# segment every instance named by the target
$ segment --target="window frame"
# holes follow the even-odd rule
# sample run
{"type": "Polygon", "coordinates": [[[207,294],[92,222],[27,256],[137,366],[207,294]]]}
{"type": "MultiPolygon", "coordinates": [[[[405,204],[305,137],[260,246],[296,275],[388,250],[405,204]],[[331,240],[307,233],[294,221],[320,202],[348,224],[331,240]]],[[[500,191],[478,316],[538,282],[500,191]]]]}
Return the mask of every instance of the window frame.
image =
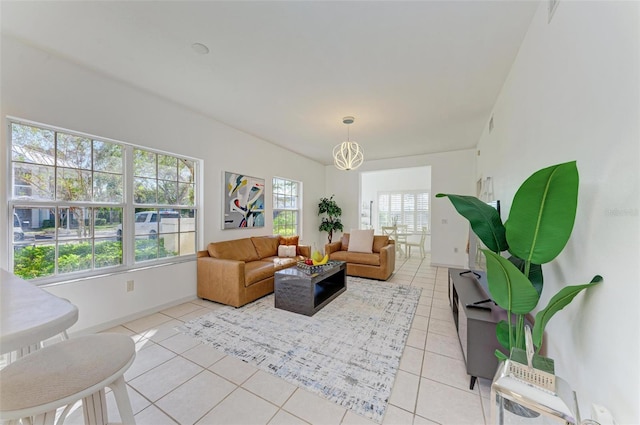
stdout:
{"type": "MultiPolygon", "coordinates": [[[[53,274],[28,280],[33,284],[40,285],[59,283],[115,274],[132,270],[195,260],[202,230],[200,217],[202,213],[201,196],[201,178],[202,160],[178,154],[166,152],[104,137],[10,116],[6,116],[5,121],[7,132],[7,182],[5,191],[7,195],[8,233],[7,241],[8,269],[13,272],[14,268],[16,242],[13,236],[14,212],[16,208],[28,208],[33,209],[54,208],[58,219],[57,212],[62,208],[79,207],[88,209],[93,215],[90,221],[89,236],[77,240],[90,242],[92,248],[90,269],[59,273],[59,246],[68,241],[59,235],[59,226],[54,226],[55,232],[52,242],[55,252],[53,274]],[[122,146],[122,165],[121,170],[122,188],[122,199],[114,202],[82,201],[68,201],[57,199],[58,171],[62,168],[67,168],[54,161],[52,165],[54,177],[52,199],[26,199],[17,197],[14,192],[14,163],[25,163],[13,160],[13,124],[38,128],[53,132],[54,150],[57,145],[58,133],[89,139],[93,150],[94,142],[102,142],[122,146]],[[193,165],[193,205],[151,204],[147,205],[134,202],[135,181],[134,176],[133,153],[135,149],[176,158],[180,160],[190,161],[193,165]],[[193,210],[193,230],[181,232],[180,217],[175,235],[177,241],[181,240],[182,233],[193,233],[193,253],[139,261],[135,260],[136,241],[134,215],[141,208],[169,209],[178,211],[193,210]],[[122,233],[121,264],[105,267],[96,267],[96,242],[102,240],[95,232],[95,212],[96,208],[122,208],[121,228],[122,233]]],[[[103,172],[92,165],[90,172],[103,172]]]]}
{"type": "Polygon", "coordinates": [[[280,226],[276,228],[275,220],[276,212],[294,212],[296,217],[295,228],[292,235],[296,235],[302,238],[302,219],[303,213],[302,182],[288,178],[274,176],[272,179],[272,221],[273,219],[272,234],[274,235],[291,236],[289,235],[280,233],[279,229],[284,228],[290,228],[290,226],[280,226]],[[278,195],[285,197],[289,196],[295,198],[296,202],[295,203],[296,207],[278,207],[278,203],[276,199],[278,195]],[[285,185],[290,184],[295,184],[296,189],[296,193],[277,191],[278,181],[282,181],[285,185]]]}

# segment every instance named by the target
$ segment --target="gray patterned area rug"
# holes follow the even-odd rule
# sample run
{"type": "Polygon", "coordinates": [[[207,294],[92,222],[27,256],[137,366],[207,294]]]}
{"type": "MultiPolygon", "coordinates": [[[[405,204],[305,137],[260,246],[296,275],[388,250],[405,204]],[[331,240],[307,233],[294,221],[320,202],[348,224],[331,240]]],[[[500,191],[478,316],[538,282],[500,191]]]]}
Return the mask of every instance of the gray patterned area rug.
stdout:
{"type": "Polygon", "coordinates": [[[347,290],[312,317],[305,316],[274,308],[274,294],[267,296],[241,308],[225,307],[186,323],[178,329],[182,332],[192,336],[230,355],[245,361],[298,386],[309,390],[359,414],[380,423],[383,417],[422,289],[360,278],[348,277],[347,290]]]}

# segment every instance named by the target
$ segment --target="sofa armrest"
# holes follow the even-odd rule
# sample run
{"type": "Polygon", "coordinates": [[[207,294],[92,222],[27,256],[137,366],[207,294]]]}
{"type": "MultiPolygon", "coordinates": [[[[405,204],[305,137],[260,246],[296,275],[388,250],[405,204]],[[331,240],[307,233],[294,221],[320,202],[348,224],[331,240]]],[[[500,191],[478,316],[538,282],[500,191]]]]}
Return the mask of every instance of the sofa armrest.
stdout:
{"type": "Polygon", "coordinates": [[[334,252],[340,251],[342,247],[342,245],[341,241],[336,241],[338,242],[333,242],[325,245],[325,255],[329,255],[334,252]]]}
{"type": "Polygon", "coordinates": [[[299,254],[307,258],[310,258],[311,256],[311,246],[309,245],[300,245],[299,243],[298,248],[299,254]]]}
{"type": "Polygon", "coordinates": [[[198,297],[220,302],[231,305],[237,304],[245,285],[245,262],[241,261],[222,259],[205,256],[197,258],[197,293],[198,297]]]}

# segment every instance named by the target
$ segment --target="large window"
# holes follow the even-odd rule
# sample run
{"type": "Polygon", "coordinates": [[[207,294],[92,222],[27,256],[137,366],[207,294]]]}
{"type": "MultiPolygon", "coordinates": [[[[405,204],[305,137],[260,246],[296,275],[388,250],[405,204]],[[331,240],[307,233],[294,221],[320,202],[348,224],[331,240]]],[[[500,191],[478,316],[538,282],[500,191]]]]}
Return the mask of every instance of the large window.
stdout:
{"type": "Polygon", "coordinates": [[[273,202],[273,233],[284,236],[299,235],[299,227],[301,208],[300,189],[301,183],[295,181],[274,177],[272,182],[273,202]]]}
{"type": "Polygon", "coordinates": [[[378,222],[380,226],[407,225],[407,232],[416,233],[421,231],[423,227],[429,228],[429,193],[425,191],[394,191],[392,192],[382,192],[378,193],[378,222]]]}
{"type": "Polygon", "coordinates": [[[195,200],[196,160],[156,153],[119,142],[105,140],[35,124],[11,120],[9,124],[11,165],[10,222],[13,235],[11,263],[15,274],[27,279],[41,278],[42,282],[78,276],[93,275],[155,261],[165,261],[169,257],[194,255],[196,247],[195,219],[197,211],[195,200]]]}

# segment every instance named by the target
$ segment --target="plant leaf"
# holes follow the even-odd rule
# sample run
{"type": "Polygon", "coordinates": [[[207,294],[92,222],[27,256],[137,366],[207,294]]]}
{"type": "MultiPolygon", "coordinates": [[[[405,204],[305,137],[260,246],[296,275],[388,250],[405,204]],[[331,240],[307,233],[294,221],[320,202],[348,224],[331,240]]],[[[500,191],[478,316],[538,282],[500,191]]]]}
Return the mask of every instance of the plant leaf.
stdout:
{"type": "Polygon", "coordinates": [[[603,278],[599,275],[597,275],[587,284],[563,287],[556,295],[551,298],[547,306],[536,314],[532,335],[534,345],[539,348],[541,346],[544,330],[548,322],[557,312],[561,310],[571,302],[578,293],[587,288],[602,282],[603,278]]]}
{"type": "MultiPolygon", "coordinates": [[[[509,333],[509,324],[506,320],[502,320],[496,324],[496,336],[499,343],[503,347],[508,351],[510,350],[509,333]]],[[[513,325],[512,328],[513,330],[513,325]]]]}
{"type": "MultiPolygon", "coordinates": [[[[530,264],[530,268],[528,278],[540,296],[542,292],[543,286],[543,276],[542,269],[541,265],[537,264],[530,264]]],[[[515,256],[511,256],[507,259],[516,266],[520,271],[524,273],[525,269],[525,261],[515,256]]]]}
{"type": "Polygon", "coordinates": [[[497,357],[499,361],[503,361],[508,359],[508,357],[503,353],[500,350],[496,349],[494,353],[496,357],[497,357]]]}
{"type": "Polygon", "coordinates": [[[496,209],[475,197],[463,195],[445,194],[439,193],[435,197],[448,197],[456,210],[470,222],[471,227],[474,232],[487,247],[494,252],[500,252],[505,251],[508,247],[505,234],[505,228],[496,209]]]}
{"type": "Polygon", "coordinates": [[[531,283],[523,273],[518,268],[505,258],[488,250],[482,250],[486,257],[487,269],[487,279],[490,293],[494,301],[501,307],[511,313],[518,314],[527,314],[536,306],[539,299],[539,295],[531,283]]]}
{"type": "Polygon", "coordinates": [[[576,161],[556,165],[539,170],[529,177],[520,187],[514,197],[508,219],[505,225],[509,251],[515,256],[535,264],[543,264],[552,260],[562,251],[568,240],[574,224],[576,214],[579,178],[576,161]]]}

